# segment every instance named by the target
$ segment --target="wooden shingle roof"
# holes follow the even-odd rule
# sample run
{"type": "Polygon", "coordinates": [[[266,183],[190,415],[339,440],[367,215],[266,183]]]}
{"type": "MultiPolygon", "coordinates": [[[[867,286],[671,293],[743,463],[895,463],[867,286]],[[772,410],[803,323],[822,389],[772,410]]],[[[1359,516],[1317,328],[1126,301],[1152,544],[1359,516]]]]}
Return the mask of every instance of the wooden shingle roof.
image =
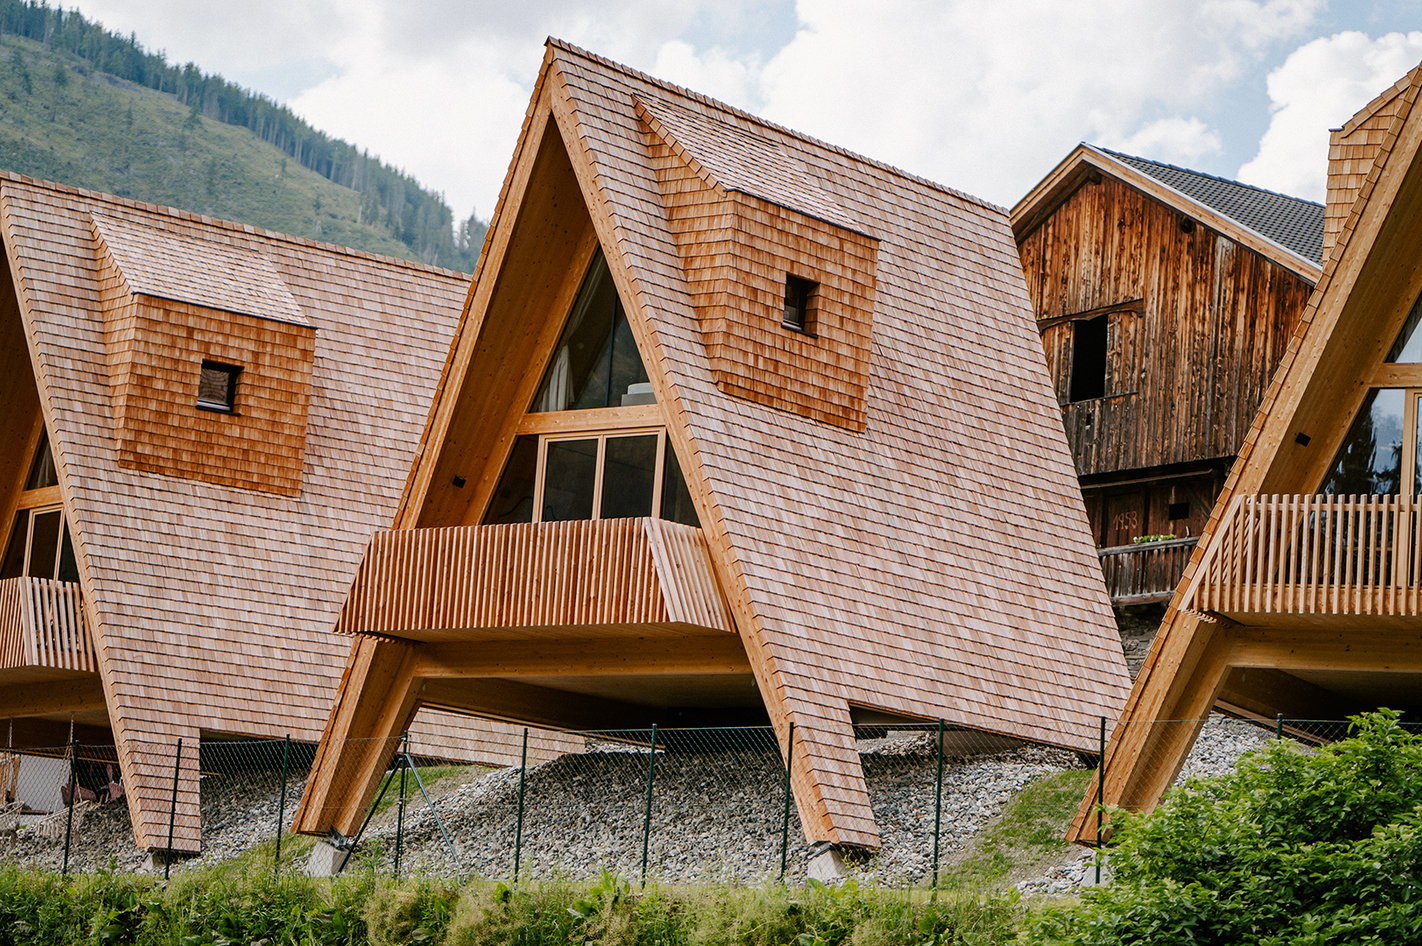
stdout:
{"type": "MultiPolygon", "coordinates": [[[[877,831],[862,804],[848,708],[853,705],[1089,749],[1098,717],[1114,713],[1127,694],[1128,680],[1006,216],[990,204],[785,129],[553,39],[489,239],[496,248],[518,218],[516,169],[547,96],[582,191],[654,384],[678,454],[706,504],[699,514],[722,583],[775,722],[797,719],[797,734],[820,733],[810,749],[841,842],[877,845],[877,831]],[[679,160],[708,186],[738,191],[878,241],[863,428],[824,422],[719,387],[673,223],[677,181],[659,178],[657,160],[679,160]],[[669,146],[674,158],[653,160],[653,149],[669,146]]],[[[471,359],[485,358],[483,310],[466,315],[425,443],[464,450],[446,439],[471,359]]],[[[459,524],[466,513],[445,513],[452,495],[437,449],[427,447],[400,520],[404,527],[459,524]]],[[[480,268],[471,300],[493,291],[499,272],[480,268]]]]}
{"type": "MultiPolygon", "coordinates": [[[[346,642],[329,634],[371,533],[391,523],[467,287],[464,275],[8,174],[0,174],[0,228],[80,566],[84,596],[102,670],[109,719],[120,747],[140,844],[159,844],[171,785],[173,741],[181,735],[195,748],[199,730],[312,740],[318,737],[340,673],[346,642]],[[111,257],[133,292],[161,297],[197,320],[218,309],[315,329],[309,395],[299,489],[293,493],[234,487],[189,476],[148,472],[120,463],[112,387],[115,338],[106,336],[102,265],[111,257]]],[[[193,848],[195,772],[185,785],[177,848],[193,848]]],[[[177,372],[198,370],[171,352],[177,372]]]]}

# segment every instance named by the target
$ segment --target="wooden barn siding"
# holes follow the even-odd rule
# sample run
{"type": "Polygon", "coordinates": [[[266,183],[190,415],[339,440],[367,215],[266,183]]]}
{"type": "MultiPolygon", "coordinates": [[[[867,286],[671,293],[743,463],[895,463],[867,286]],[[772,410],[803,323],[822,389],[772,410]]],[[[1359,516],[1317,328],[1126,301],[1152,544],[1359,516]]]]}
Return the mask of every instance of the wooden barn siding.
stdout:
{"type": "Polygon", "coordinates": [[[1082,187],[1021,243],[1024,272],[1039,322],[1141,300],[1139,313],[1112,313],[1106,398],[1068,404],[1073,324],[1067,321],[1045,328],[1043,342],[1078,474],[1083,476],[1235,455],[1312,288],[1304,279],[1200,225],[1190,234],[1180,230],[1182,215],[1109,177],[1082,187]]]}

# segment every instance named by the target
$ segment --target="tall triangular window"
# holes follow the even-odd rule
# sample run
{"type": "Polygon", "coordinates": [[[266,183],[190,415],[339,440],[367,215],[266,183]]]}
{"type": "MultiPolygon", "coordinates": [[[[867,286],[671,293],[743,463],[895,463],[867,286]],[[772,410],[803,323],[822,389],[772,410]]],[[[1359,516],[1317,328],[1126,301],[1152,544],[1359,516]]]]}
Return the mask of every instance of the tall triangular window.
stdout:
{"type": "Polygon", "coordinates": [[[651,385],[604,255],[599,249],[589,269],[531,408],[532,413],[628,406],[655,403],[651,385]]]}
{"type": "Polygon", "coordinates": [[[653,389],[604,255],[599,251],[592,261],[483,518],[485,525],[599,519],[657,517],[697,527],[699,521],[685,477],[658,410],[653,389]],[[604,413],[553,419],[547,413],[599,410],[604,413]]]}
{"type": "Polygon", "coordinates": [[[0,565],[0,580],[25,577],[77,582],[79,574],[68,522],[57,496],[58,475],[46,430],[42,431],[20,497],[19,507],[13,520],[0,565]]]}

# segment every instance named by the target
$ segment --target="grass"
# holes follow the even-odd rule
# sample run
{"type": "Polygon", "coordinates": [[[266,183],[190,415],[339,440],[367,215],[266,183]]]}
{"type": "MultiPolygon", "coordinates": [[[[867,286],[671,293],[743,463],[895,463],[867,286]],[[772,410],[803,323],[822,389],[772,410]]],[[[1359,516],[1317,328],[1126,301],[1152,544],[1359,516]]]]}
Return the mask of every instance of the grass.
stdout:
{"type": "Polygon", "coordinates": [[[970,853],[958,862],[945,876],[945,886],[992,888],[1025,874],[1067,854],[1071,846],[1062,838],[1079,805],[1093,773],[1088,769],[1050,773],[1031,782],[1015,795],[998,820],[981,833],[970,853]]]}
{"type": "MultiPolygon", "coordinates": [[[[466,775],[479,776],[493,770],[489,767],[474,765],[429,765],[413,767],[413,771],[417,773],[427,792],[436,784],[453,776],[466,775]]],[[[390,809],[399,802],[399,770],[392,770],[386,774],[376,797],[380,799],[374,810],[374,814],[378,815],[390,809]]],[[[406,777],[407,808],[411,799],[423,804],[418,784],[413,776],[406,777]]]]}

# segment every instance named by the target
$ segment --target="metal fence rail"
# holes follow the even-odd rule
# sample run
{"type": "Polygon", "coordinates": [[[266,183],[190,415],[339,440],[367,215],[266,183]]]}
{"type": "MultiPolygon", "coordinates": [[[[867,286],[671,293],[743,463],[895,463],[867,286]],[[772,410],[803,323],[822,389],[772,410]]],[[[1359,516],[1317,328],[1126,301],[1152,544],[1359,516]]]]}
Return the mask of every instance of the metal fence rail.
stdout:
{"type": "MultiPolygon", "coordinates": [[[[415,872],[516,881],[547,877],[594,878],[606,869],[626,879],[681,883],[802,881],[814,848],[805,842],[778,741],[769,727],[595,731],[579,733],[580,751],[559,753],[533,743],[521,766],[499,769],[473,764],[444,745],[402,737],[373,803],[359,813],[360,831],[346,843],[366,867],[395,874],[415,872]]],[[[316,840],[286,833],[316,754],[314,745],[281,740],[207,741],[172,747],[175,775],[181,759],[199,762],[202,855],[170,864],[135,848],[114,746],[73,745],[0,751],[0,860],[51,870],[184,870],[241,856],[252,866],[300,868],[316,840]]],[[[1044,843],[1062,835],[1098,771],[1100,756],[1024,743],[942,723],[857,726],[861,765],[882,840],[882,849],[853,867],[882,884],[931,888],[965,873],[996,883],[987,850],[1031,842],[1089,873],[1091,855],[1044,843]]],[[[1347,735],[1347,722],[1288,720],[1266,724],[1215,717],[1206,726],[1179,778],[1228,773],[1242,755],[1281,737],[1315,745],[1347,735]]],[[[1102,719],[1090,742],[1103,741],[1113,723],[1102,719]]],[[[1196,720],[1141,725],[1197,727],[1196,720]]]]}

